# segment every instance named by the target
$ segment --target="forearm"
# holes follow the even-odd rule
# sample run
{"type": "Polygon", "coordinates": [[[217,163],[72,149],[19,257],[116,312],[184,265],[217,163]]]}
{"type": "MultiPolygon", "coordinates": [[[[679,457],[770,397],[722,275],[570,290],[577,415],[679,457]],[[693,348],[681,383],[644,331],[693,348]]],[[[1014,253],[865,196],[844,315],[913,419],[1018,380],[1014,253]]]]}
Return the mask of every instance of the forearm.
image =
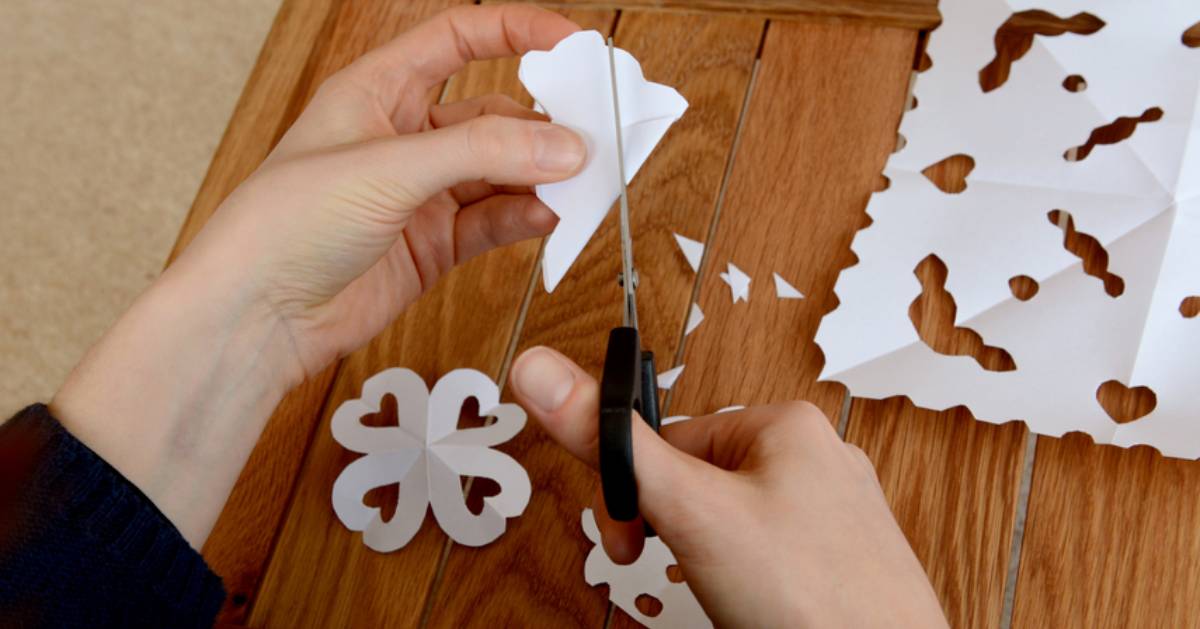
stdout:
{"type": "Polygon", "coordinates": [[[288,333],[278,318],[252,300],[241,298],[237,280],[186,262],[164,274],[121,318],[87,354],[56,395],[50,407],[65,427],[148,495],[194,547],[201,547],[269,416],[287,389],[302,377],[290,352],[288,333]]]}

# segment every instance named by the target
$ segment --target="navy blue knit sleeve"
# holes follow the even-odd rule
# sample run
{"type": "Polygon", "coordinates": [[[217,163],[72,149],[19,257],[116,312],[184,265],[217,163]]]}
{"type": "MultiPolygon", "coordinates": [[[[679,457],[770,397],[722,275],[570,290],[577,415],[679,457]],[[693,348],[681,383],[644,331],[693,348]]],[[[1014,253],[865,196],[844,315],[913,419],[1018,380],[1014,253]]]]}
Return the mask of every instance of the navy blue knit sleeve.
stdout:
{"type": "Polygon", "coordinates": [[[225,595],[221,581],[160,511],[139,489],[64,429],[42,404],[27,408],[0,427],[0,627],[211,627],[225,595]]]}

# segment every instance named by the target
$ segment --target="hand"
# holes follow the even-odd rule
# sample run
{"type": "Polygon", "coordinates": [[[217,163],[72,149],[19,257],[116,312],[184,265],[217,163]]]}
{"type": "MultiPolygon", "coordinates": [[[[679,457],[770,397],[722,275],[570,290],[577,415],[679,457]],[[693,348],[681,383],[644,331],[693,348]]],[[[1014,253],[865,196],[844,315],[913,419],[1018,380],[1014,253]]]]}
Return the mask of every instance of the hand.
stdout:
{"type": "MultiPolygon", "coordinates": [[[[887,627],[943,627],[947,624],[927,578],[890,512],[870,461],[859,448],[843,443],[819,409],[807,403],[789,403],[695,418],[663,427],[660,438],[642,421],[634,421],[634,454],[641,512],[672,550],[687,581],[709,616],[720,626],[887,627]]],[[[546,348],[534,348],[521,355],[512,367],[511,384],[516,397],[558,443],[593,468],[598,467],[598,383],[563,355],[546,348]]],[[[619,563],[631,563],[640,555],[644,539],[642,522],[618,523],[608,516],[599,490],[592,503],[607,554],[619,563]]]]}
{"type": "Polygon", "coordinates": [[[259,170],[234,192],[176,266],[236,269],[248,298],[277,315],[292,338],[297,363],[310,375],[371,339],[454,265],[495,247],[549,233],[558,220],[527,186],[566,179],[582,167],[587,151],[578,135],[504,96],[490,95],[450,104],[429,106],[431,91],[472,59],[518,55],[532,49],[547,49],[579,28],[558,14],[531,6],[465,7],[447,11],[358,60],[328,79],[259,170]]]}
{"type": "Polygon", "coordinates": [[[529,185],[566,179],[583,167],[586,148],[579,136],[504,97],[490,96],[430,107],[429,92],[472,59],[518,55],[532,49],[548,49],[579,27],[557,14],[529,6],[463,7],[445,12],[359,59],[326,81],[262,166],[227,198],[196,239],[84,358],[52,401],[51,409],[69,430],[142,489],[195,546],[201,546],[273,408],[287,390],[376,335],[452,266],[493,247],[549,233],[557,219],[530,191],[529,185]]]}

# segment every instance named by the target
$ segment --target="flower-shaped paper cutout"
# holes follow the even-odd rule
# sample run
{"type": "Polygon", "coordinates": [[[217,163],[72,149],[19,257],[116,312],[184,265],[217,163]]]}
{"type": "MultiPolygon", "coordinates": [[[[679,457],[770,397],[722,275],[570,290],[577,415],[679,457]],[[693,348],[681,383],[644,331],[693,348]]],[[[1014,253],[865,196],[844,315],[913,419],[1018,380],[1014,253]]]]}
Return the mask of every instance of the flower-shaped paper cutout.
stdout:
{"type": "Polygon", "coordinates": [[[490,448],[514,437],[523,427],[527,417],[519,405],[499,403],[499,387],[481,372],[461,368],[445,374],[429,392],[421,377],[409,369],[391,368],[374,375],[363,384],[362,397],[345,401],[335,412],[330,423],[335,440],[348,449],[365,455],[346,466],[333,485],[332,500],[336,515],[350,530],[363,531],[364,544],[375,551],[391,552],[410,542],[424,520],[427,505],[431,506],[441,528],[458,543],[474,547],[492,542],[504,532],[507,518],[521,515],[532,496],[528,475],[515,459],[490,448]],[[467,508],[459,476],[477,476],[493,479],[502,488],[499,494],[483,498],[483,510],[476,516],[467,508]],[[363,499],[370,489],[395,483],[401,486],[393,519],[384,522],[379,508],[365,505],[363,499]],[[361,417],[379,412],[385,395],[392,394],[398,402],[398,426],[364,427],[361,417]],[[457,429],[457,424],[464,402],[473,396],[478,402],[481,416],[495,418],[495,422],[479,428],[457,429]]]}
{"type": "Polygon", "coordinates": [[[668,578],[667,568],[678,563],[672,552],[659,537],[647,537],[642,553],[634,563],[626,565],[615,564],[607,555],[600,542],[600,534],[591,509],[585,509],[582,514],[582,525],[586,536],[594,544],[585,561],[585,580],[590,585],[608,584],[610,600],[637,621],[650,628],[682,627],[695,628],[713,626],[686,582],[673,582],[668,578]],[[662,605],[661,611],[654,616],[645,615],[636,606],[636,599],[643,594],[656,598],[662,605]]]}

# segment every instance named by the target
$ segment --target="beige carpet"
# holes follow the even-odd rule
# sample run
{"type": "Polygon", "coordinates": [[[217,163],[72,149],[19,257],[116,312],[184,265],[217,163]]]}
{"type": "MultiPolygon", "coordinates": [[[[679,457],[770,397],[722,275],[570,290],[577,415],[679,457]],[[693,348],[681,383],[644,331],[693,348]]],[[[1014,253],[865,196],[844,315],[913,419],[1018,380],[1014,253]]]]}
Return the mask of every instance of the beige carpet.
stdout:
{"type": "Polygon", "coordinates": [[[77,359],[159,271],[185,215],[277,9],[280,0],[160,0],[2,0],[0,8],[0,247],[0,422],[28,402],[48,400],[77,359]]]}

